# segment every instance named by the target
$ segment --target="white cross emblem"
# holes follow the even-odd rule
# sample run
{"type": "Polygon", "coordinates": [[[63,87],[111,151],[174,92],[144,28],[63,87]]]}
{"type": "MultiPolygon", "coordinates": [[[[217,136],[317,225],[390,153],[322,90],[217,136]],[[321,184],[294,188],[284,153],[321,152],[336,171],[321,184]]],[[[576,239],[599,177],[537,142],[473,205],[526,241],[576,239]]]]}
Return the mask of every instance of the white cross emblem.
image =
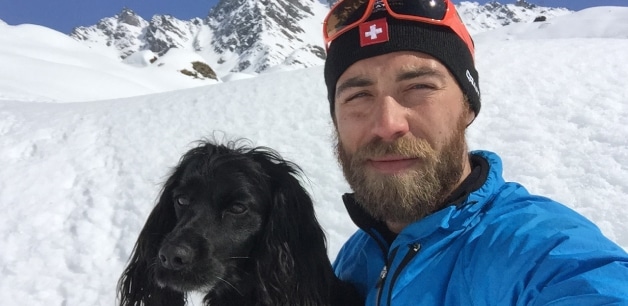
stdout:
{"type": "Polygon", "coordinates": [[[376,39],[378,34],[382,33],[383,31],[383,29],[381,28],[377,28],[375,24],[373,24],[372,26],[371,24],[369,31],[364,33],[365,35],[365,37],[369,37],[372,40],[376,39]]]}

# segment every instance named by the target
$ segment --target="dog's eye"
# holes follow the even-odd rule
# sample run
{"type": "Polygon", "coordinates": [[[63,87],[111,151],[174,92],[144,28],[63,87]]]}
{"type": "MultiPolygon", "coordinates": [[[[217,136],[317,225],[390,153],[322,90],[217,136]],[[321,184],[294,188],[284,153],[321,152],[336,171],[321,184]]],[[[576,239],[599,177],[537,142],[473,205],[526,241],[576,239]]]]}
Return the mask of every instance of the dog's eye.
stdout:
{"type": "Polygon", "coordinates": [[[182,206],[188,206],[190,203],[189,199],[187,197],[183,196],[178,196],[176,197],[175,198],[175,203],[182,206]]]}
{"type": "Polygon", "coordinates": [[[245,205],[236,203],[236,204],[231,205],[230,207],[226,209],[226,212],[237,215],[245,213],[248,209],[245,205]]]}

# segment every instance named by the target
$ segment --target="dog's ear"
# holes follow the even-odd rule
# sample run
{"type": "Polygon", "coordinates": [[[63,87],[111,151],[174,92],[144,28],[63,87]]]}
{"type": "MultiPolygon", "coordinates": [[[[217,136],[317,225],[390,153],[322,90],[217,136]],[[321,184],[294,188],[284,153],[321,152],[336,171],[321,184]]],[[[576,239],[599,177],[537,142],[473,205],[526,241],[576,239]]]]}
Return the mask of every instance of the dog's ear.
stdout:
{"type": "Polygon", "coordinates": [[[253,256],[257,258],[257,270],[260,285],[263,291],[261,296],[268,298],[267,304],[276,305],[286,305],[287,301],[300,301],[299,305],[325,305],[329,292],[328,286],[332,283],[333,274],[329,260],[326,253],[326,246],[325,235],[316,218],[312,200],[297,178],[300,171],[296,165],[283,160],[272,152],[268,154],[258,154],[256,158],[268,176],[272,192],[272,202],[259,250],[253,256]]]}
{"type": "Polygon", "coordinates": [[[118,296],[121,306],[154,305],[185,305],[185,297],[182,293],[166,288],[159,287],[154,280],[151,267],[156,264],[156,260],[161,243],[165,236],[172,231],[176,224],[176,217],[173,202],[173,189],[178,183],[183,168],[179,166],[166,182],[164,186],[158,202],[150,214],[137,240],[127,266],[118,282],[118,296]]]}

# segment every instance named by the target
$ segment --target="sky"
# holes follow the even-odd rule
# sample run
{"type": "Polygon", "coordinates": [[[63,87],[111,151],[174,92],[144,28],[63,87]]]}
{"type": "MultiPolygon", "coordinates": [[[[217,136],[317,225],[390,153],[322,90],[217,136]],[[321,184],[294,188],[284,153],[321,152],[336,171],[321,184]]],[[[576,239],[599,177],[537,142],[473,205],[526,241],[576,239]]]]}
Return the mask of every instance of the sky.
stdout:
{"type": "MultiPolygon", "coordinates": [[[[205,17],[211,8],[216,4],[219,0],[181,0],[177,1],[161,0],[150,1],[140,0],[108,0],[104,1],[60,0],[0,0],[0,19],[9,24],[15,25],[25,23],[37,24],[52,28],[63,33],[69,34],[75,26],[89,26],[97,23],[100,19],[113,16],[121,11],[124,6],[130,8],[147,20],[155,14],[169,14],[181,19],[186,20],[196,17],[205,17]]],[[[580,10],[584,8],[595,6],[628,6],[628,0],[529,0],[528,2],[544,6],[559,7],[566,7],[572,10],[580,10]]],[[[503,3],[514,3],[515,0],[497,1],[503,3]]],[[[482,4],[487,1],[477,1],[482,4]]]]}
{"type": "MultiPolygon", "coordinates": [[[[116,282],[123,269],[144,221],[153,207],[169,171],[196,140],[209,137],[219,140],[250,139],[253,145],[268,146],[302,167],[307,178],[303,183],[313,196],[319,221],[327,233],[330,258],[334,258],[343,242],[356,230],[341,204],[340,195],[349,191],[332,152],[330,119],[322,66],[264,74],[255,77],[208,85],[188,79],[173,70],[170,85],[164,86],[165,75],[149,65],[127,66],[50,29],[34,26],[13,26],[0,24],[0,147],[0,300],[4,306],[114,305],[116,282]]],[[[628,250],[628,225],[625,221],[628,189],[628,87],[623,83],[628,77],[628,35],[628,8],[612,10],[594,9],[557,18],[546,24],[517,24],[476,35],[476,58],[483,95],[481,112],[467,133],[470,148],[494,151],[503,159],[505,179],[523,184],[530,192],[555,199],[594,221],[608,238],[628,250]]]]}

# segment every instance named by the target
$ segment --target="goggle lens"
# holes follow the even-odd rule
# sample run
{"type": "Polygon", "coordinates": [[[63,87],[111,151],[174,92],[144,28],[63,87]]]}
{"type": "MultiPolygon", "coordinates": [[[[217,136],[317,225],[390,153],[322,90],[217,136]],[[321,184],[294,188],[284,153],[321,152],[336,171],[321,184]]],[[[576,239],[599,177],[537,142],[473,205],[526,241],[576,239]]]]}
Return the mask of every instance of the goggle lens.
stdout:
{"type": "Polygon", "coordinates": [[[447,10],[447,3],[443,0],[417,0],[413,1],[395,0],[388,0],[389,8],[396,14],[420,17],[438,20],[444,20],[447,10]]]}
{"type": "Polygon", "coordinates": [[[326,19],[325,27],[326,33],[326,37],[332,37],[336,34],[365,16],[367,7],[365,4],[370,0],[345,0],[337,3],[331,10],[326,19]]]}

